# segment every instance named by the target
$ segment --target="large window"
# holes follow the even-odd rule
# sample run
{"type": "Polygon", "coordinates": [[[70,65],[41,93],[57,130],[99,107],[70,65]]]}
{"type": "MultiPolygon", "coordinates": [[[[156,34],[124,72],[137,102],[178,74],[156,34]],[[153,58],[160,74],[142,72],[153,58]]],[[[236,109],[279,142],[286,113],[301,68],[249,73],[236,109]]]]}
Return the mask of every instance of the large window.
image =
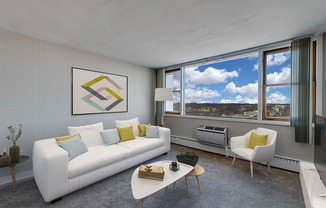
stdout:
{"type": "Polygon", "coordinates": [[[255,51],[251,50],[250,53],[238,53],[234,56],[230,55],[220,58],[217,57],[215,61],[205,61],[190,65],[185,65],[179,69],[170,71],[167,69],[165,78],[166,86],[173,89],[174,100],[166,103],[166,113],[177,113],[183,115],[214,117],[253,120],[266,120],[289,121],[291,104],[290,99],[291,88],[290,84],[291,70],[291,52],[287,46],[270,49],[263,49],[255,51]]]}

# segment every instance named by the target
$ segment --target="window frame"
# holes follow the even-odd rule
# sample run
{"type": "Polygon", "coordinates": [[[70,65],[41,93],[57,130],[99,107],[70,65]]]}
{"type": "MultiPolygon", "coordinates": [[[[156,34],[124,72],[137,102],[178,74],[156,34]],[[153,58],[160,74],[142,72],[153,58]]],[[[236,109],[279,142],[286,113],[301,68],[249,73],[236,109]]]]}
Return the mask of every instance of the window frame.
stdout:
{"type": "MultiPolygon", "coordinates": [[[[165,104],[165,108],[164,110],[165,114],[171,114],[178,115],[182,115],[181,107],[182,103],[182,82],[181,75],[182,77],[182,72],[181,68],[177,68],[177,69],[166,70],[164,74],[164,78],[165,88],[166,86],[166,78],[168,74],[172,74],[178,72],[180,73],[180,83],[179,90],[174,90],[174,87],[172,87],[172,95],[177,94],[175,93],[179,93],[180,101],[179,106],[180,104],[180,111],[174,111],[174,104],[173,107],[173,111],[168,111],[166,110],[166,106],[165,104]]],[[[168,100],[167,102],[169,102],[168,100]]],[[[174,102],[173,100],[172,102],[174,102]]]]}
{"type": "MultiPolygon", "coordinates": [[[[291,50],[290,46],[284,46],[286,47],[282,47],[269,50],[264,50],[262,53],[262,70],[263,74],[262,83],[262,95],[261,93],[262,99],[262,107],[261,105],[262,113],[262,120],[277,121],[284,121],[289,122],[290,120],[290,116],[289,118],[285,118],[273,117],[267,116],[267,89],[268,87],[285,86],[291,86],[291,81],[288,83],[271,84],[267,84],[267,74],[268,76],[267,69],[267,57],[268,55],[277,53],[286,52],[288,51],[291,52],[291,50]]],[[[291,101],[290,103],[290,108],[291,106],[291,101]]]]}

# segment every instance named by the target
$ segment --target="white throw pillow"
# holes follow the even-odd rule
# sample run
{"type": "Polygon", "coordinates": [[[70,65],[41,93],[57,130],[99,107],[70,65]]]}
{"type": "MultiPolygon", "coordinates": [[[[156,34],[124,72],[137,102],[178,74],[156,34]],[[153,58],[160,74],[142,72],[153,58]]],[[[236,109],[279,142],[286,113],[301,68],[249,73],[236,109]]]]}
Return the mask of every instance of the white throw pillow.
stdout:
{"type": "Polygon", "coordinates": [[[135,118],[128,120],[116,120],[115,122],[116,128],[120,128],[132,126],[133,128],[134,136],[139,136],[140,133],[138,127],[139,121],[137,116],[136,118],[135,118]]]}
{"type": "Polygon", "coordinates": [[[68,127],[68,130],[70,135],[74,135],[79,133],[81,137],[81,139],[85,144],[87,147],[99,145],[104,144],[103,141],[102,137],[100,133],[102,130],[103,132],[103,124],[104,123],[100,122],[99,123],[91,125],[82,126],[74,127],[68,127]]]}

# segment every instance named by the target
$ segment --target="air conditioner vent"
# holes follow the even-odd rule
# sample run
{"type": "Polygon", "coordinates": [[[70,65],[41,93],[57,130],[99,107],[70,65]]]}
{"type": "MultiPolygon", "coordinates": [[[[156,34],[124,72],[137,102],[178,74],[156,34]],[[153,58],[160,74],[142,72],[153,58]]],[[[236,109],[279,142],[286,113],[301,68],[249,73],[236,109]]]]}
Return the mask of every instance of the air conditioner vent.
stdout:
{"type": "Polygon", "coordinates": [[[228,144],[227,128],[223,127],[210,126],[202,125],[198,125],[196,131],[196,138],[199,143],[221,147],[226,147],[228,144]]]}

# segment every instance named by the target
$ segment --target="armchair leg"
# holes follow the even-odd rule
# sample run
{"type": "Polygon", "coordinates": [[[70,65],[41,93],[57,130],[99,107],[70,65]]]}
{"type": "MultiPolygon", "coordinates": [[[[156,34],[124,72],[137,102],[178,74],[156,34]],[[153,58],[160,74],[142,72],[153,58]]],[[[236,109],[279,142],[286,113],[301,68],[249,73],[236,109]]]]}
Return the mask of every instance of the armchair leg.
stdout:
{"type": "Polygon", "coordinates": [[[271,163],[267,162],[268,171],[270,174],[270,164],[271,163]]]}
{"type": "Polygon", "coordinates": [[[237,155],[235,153],[232,163],[232,165],[234,165],[237,155]]]}
{"type": "Polygon", "coordinates": [[[250,161],[250,166],[251,176],[253,179],[253,161],[250,161]]]}

